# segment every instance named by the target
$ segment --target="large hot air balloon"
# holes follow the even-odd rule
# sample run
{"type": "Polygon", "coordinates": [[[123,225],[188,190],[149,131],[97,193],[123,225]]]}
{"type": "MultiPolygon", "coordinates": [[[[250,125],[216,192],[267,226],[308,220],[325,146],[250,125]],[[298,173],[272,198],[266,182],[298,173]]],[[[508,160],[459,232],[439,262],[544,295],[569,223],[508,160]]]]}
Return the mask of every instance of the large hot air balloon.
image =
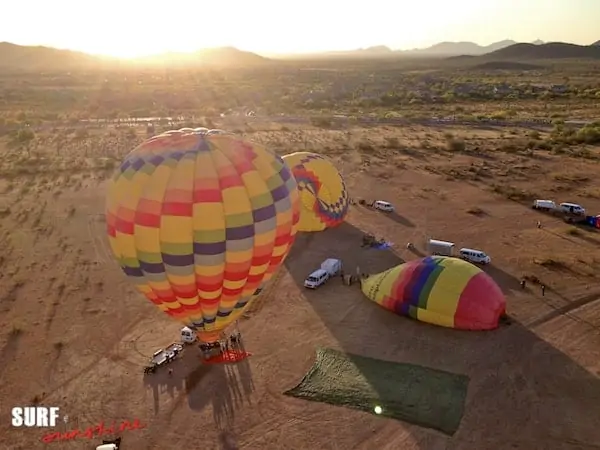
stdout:
{"type": "Polygon", "coordinates": [[[497,328],[500,317],[505,313],[506,301],[501,290],[492,278],[476,266],[460,259],[437,256],[408,262],[362,280],[362,291],[369,298],[390,311],[425,322],[446,327],[469,330],[485,330],[497,328]]]}
{"type": "Polygon", "coordinates": [[[320,155],[308,152],[297,152],[283,157],[283,159],[290,168],[297,182],[301,200],[300,219],[298,227],[298,231],[306,232],[319,231],[336,226],[343,222],[347,214],[349,206],[349,199],[343,178],[332,162],[320,155]]]}
{"type": "Polygon", "coordinates": [[[201,129],[184,129],[165,133],[147,140],[128,154],[110,182],[106,206],[107,229],[111,248],[122,269],[144,295],[166,313],[197,332],[203,342],[215,342],[223,330],[240,316],[251,300],[272,277],[291,249],[296,234],[299,217],[299,196],[295,180],[289,169],[278,156],[262,147],[251,144],[223,131],[201,129]]]}

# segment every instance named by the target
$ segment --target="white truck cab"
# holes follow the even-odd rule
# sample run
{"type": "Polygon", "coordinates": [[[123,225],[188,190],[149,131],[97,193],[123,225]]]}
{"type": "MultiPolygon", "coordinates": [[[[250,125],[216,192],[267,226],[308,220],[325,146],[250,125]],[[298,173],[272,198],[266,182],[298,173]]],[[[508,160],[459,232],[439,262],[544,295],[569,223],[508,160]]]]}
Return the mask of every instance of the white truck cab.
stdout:
{"type": "Polygon", "coordinates": [[[380,210],[386,212],[393,212],[394,210],[394,206],[390,203],[385,201],[377,200],[376,202],[375,200],[373,207],[378,210],[380,210]]]}
{"type": "Polygon", "coordinates": [[[185,344],[191,344],[197,341],[197,337],[196,333],[191,329],[192,328],[187,327],[183,327],[181,330],[181,342],[185,344]]]}
{"type": "Polygon", "coordinates": [[[309,275],[306,279],[304,283],[305,288],[314,289],[324,284],[330,277],[329,273],[325,270],[319,269],[309,275]]]}
{"type": "Polygon", "coordinates": [[[484,252],[480,250],[466,248],[462,248],[459,252],[461,258],[472,263],[479,264],[491,264],[491,257],[484,252]]]}

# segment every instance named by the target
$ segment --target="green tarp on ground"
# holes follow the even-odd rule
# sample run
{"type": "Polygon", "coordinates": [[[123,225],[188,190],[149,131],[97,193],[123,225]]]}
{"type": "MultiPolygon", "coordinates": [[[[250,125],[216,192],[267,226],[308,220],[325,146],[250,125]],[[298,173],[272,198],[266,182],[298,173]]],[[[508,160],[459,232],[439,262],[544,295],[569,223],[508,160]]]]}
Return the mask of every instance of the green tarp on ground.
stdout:
{"type": "Polygon", "coordinates": [[[449,435],[454,434],[458,428],[463,414],[469,379],[465,376],[411,364],[390,362],[346,353],[331,349],[318,349],[316,361],[299,385],[283,394],[299,398],[352,408],[368,412],[375,413],[375,406],[381,407],[381,415],[421,426],[438,430],[449,435]]]}

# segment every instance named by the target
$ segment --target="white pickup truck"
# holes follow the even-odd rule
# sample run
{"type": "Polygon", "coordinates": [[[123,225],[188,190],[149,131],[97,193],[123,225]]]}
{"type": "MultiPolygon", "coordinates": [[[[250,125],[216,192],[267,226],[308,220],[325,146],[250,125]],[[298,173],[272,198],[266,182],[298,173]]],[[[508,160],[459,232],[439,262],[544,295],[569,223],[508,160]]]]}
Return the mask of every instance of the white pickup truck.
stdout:
{"type": "Polygon", "coordinates": [[[144,368],[144,373],[154,373],[156,369],[171,362],[179,356],[183,349],[183,345],[178,343],[174,343],[166,348],[156,351],[150,359],[149,365],[144,368]]]}
{"type": "Polygon", "coordinates": [[[320,286],[324,284],[332,277],[340,273],[342,269],[342,264],[341,260],[332,258],[327,258],[321,265],[320,269],[313,272],[305,279],[304,286],[310,289],[315,289],[320,286]]]}

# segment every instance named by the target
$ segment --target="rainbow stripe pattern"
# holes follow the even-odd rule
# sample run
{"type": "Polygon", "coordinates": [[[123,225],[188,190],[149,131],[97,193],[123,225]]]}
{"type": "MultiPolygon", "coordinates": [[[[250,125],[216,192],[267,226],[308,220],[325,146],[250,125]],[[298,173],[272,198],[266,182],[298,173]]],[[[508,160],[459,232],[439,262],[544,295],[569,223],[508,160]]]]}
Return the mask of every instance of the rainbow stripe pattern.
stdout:
{"type": "Polygon", "coordinates": [[[486,330],[496,328],[506,308],[506,300],[500,288],[491,277],[477,267],[461,259],[437,256],[432,256],[402,264],[379,274],[372,275],[362,281],[362,291],[367,297],[390,311],[425,322],[446,327],[469,330],[486,330]]]}
{"type": "Polygon", "coordinates": [[[127,155],[109,184],[106,205],[107,232],[111,248],[124,273],[131,279],[139,291],[164,312],[198,332],[199,337],[206,341],[217,340],[220,332],[237,319],[279,268],[293,245],[299,219],[299,196],[295,179],[280,157],[265,148],[251,144],[223,131],[202,129],[182,129],[161,134],[144,142],[127,155]]]}
{"type": "Polygon", "coordinates": [[[319,231],[339,225],[344,221],[349,209],[349,198],[343,177],[331,161],[318,154],[306,152],[298,152],[284,156],[283,159],[291,169],[298,185],[301,201],[300,220],[298,230],[304,232],[319,231]]]}

